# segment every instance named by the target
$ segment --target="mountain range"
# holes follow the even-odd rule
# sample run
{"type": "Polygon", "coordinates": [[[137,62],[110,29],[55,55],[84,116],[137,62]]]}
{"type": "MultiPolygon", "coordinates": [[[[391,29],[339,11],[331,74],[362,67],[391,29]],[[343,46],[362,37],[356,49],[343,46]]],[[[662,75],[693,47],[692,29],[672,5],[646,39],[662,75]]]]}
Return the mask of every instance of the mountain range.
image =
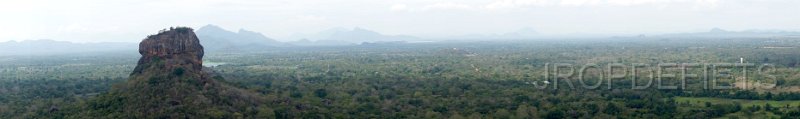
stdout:
{"type": "Polygon", "coordinates": [[[286,44],[279,42],[260,33],[241,29],[237,32],[228,31],[218,26],[214,25],[206,25],[196,30],[198,38],[202,40],[199,41],[205,46],[207,50],[212,51],[233,51],[256,50],[262,50],[266,48],[273,47],[279,47],[286,46],[286,44]]]}
{"type": "Polygon", "coordinates": [[[689,38],[753,38],[774,37],[800,37],[800,32],[791,31],[775,30],[755,30],[733,31],[726,30],[719,28],[714,28],[706,32],[682,33],[677,33],[660,35],[656,35],[656,37],[666,37],[689,38]]]}
{"type": "Polygon", "coordinates": [[[315,46],[338,45],[353,45],[365,43],[384,43],[388,42],[409,41],[418,41],[422,39],[417,37],[406,35],[387,35],[363,28],[357,27],[350,29],[338,27],[315,33],[317,34],[296,34],[292,37],[295,39],[301,39],[294,42],[290,42],[291,44],[305,46],[315,46]]]}
{"type": "Polygon", "coordinates": [[[452,36],[441,38],[439,39],[454,40],[487,40],[506,39],[510,40],[529,39],[533,39],[537,38],[546,37],[546,36],[541,34],[537,31],[535,29],[531,28],[527,27],[529,28],[524,28],[514,31],[505,33],[497,34],[474,34],[462,35],[452,36]]]}
{"type": "MultiPolygon", "coordinates": [[[[427,39],[405,35],[387,35],[374,31],[358,27],[350,29],[338,27],[312,34],[296,34],[290,38],[299,40],[288,42],[281,42],[271,38],[261,33],[247,30],[241,29],[236,32],[226,30],[216,25],[206,25],[195,31],[200,41],[208,52],[264,51],[272,48],[306,46],[344,46],[364,44],[373,44],[377,43],[390,44],[417,42],[425,41],[427,39]]],[[[42,40],[29,40],[0,42],[0,56],[23,55],[45,55],[79,53],[106,53],[135,50],[138,44],[133,43],[113,42],[91,43],[75,43],[73,42],[44,39],[42,40]]],[[[756,30],[734,31],[725,30],[720,28],[714,28],[708,31],[702,32],[678,33],[648,36],[651,37],[674,38],[754,38],[777,37],[800,37],[800,32],[776,30],[756,30]]],[[[565,37],[539,34],[536,30],[530,28],[526,28],[515,31],[501,34],[479,34],[434,38],[440,40],[487,40],[508,39],[512,40],[545,38],[556,39],[565,37]]],[[[646,37],[643,34],[632,38],[646,37]]]]}

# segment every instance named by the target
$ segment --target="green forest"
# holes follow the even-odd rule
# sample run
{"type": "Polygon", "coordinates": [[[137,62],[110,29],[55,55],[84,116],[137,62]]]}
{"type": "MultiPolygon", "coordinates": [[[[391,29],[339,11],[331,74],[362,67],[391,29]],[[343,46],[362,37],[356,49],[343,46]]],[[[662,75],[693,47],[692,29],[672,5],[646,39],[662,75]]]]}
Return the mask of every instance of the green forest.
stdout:
{"type": "MultiPolygon", "coordinates": [[[[249,52],[209,52],[204,58],[204,65],[219,74],[212,79],[255,93],[266,101],[258,108],[247,108],[245,112],[230,114],[208,112],[209,118],[425,118],[478,119],[482,118],[513,119],[544,118],[548,119],[579,118],[759,118],[795,119],[800,117],[800,48],[800,39],[784,38],[679,39],[615,39],[526,40],[497,42],[483,41],[471,41],[395,44],[366,44],[355,46],[305,47],[276,48],[267,51],[249,52]],[[682,87],[676,89],[659,89],[655,86],[633,90],[632,85],[642,86],[647,82],[632,82],[631,78],[648,79],[654,70],[641,69],[638,76],[627,74],[615,79],[607,80],[606,64],[629,64],[640,63],[656,66],[661,63],[737,63],[742,62],[775,66],[762,74],[752,67],[743,73],[742,68],[734,67],[712,73],[726,75],[714,84],[735,87],[728,89],[707,89],[708,83],[701,78],[687,79],[683,87],[679,78],[664,78],[663,84],[682,87]],[[574,64],[574,70],[580,69],[583,64],[595,63],[601,67],[585,71],[587,76],[569,75],[567,79],[552,78],[565,72],[547,71],[545,66],[552,67],[554,63],[574,64]],[[756,85],[745,82],[763,82],[776,85],[770,88],[746,88],[737,87],[741,80],[747,85],[756,85]],[[600,88],[594,89],[581,88],[582,80],[588,84],[600,84],[600,88]],[[561,82],[546,88],[538,87],[543,83],[555,83],[555,79],[561,82]],[[771,80],[764,75],[775,76],[771,80]],[[584,77],[579,83],[578,77],[584,77]]],[[[35,56],[0,56],[0,118],[72,118],[68,112],[99,105],[87,102],[93,98],[114,98],[96,96],[127,80],[139,56],[132,50],[130,53],[35,56]]],[[[701,74],[708,69],[696,68],[684,71],[701,74]]],[[[181,75],[183,71],[172,71],[173,75],[181,75]]]]}

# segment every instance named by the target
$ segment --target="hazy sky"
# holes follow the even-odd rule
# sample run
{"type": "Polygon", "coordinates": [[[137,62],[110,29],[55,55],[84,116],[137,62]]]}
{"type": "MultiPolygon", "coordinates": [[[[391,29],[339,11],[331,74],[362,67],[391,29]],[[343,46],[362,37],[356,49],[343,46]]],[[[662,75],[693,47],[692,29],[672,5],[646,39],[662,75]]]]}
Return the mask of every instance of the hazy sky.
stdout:
{"type": "Polygon", "coordinates": [[[215,24],[224,28],[235,31],[241,28],[259,32],[282,41],[291,40],[286,38],[295,33],[313,33],[335,27],[360,27],[388,34],[404,34],[425,37],[438,37],[469,34],[490,34],[510,32],[527,27],[533,28],[544,34],[563,34],[580,33],[603,34],[653,34],[673,32],[691,32],[706,31],[715,27],[731,30],[764,29],[800,30],[800,0],[138,0],[134,1],[112,0],[0,0],[0,41],[35,39],[47,39],[82,42],[136,42],[148,35],[170,26],[188,26],[196,28],[208,24],[215,24]]]}

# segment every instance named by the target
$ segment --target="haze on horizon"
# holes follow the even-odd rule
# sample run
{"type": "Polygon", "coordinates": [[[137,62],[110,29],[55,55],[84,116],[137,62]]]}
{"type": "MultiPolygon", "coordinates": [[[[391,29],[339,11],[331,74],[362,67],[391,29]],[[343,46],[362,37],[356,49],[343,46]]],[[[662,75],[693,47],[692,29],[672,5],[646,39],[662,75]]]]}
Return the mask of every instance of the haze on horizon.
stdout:
{"type": "Polygon", "coordinates": [[[0,1],[0,14],[3,20],[0,24],[0,42],[15,40],[46,39],[79,42],[136,42],[154,31],[172,26],[187,26],[196,28],[209,24],[217,25],[232,31],[243,29],[260,32],[267,36],[280,41],[293,41],[293,34],[309,34],[337,27],[351,28],[359,27],[391,35],[410,35],[425,38],[438,38],[474,34],[501,34],[527,28],[531,28],[542,34],[593,34],[616,35],[656,34],[706,31],[717,27],[728,30],[800,30],[800,6],[800,1],[792,0],[401,0],[378,1],[372,0],[172,0],[115,1],[101,0],[80,0],[68,1],[48,0],[0,1]]]}

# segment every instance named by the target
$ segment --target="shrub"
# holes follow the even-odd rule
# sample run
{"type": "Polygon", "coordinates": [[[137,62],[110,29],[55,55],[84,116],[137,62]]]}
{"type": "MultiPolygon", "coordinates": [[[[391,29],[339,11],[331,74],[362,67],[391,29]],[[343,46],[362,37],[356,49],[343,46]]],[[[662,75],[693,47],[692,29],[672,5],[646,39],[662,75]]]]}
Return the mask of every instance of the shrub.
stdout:
{"type": "Polygon", "coordinates": [[[177,76],[180,76],[184,74],[185,70],[186,69],[181,68],[177,68],[175,69],[174,69],[172,73],[177,76]]]}

